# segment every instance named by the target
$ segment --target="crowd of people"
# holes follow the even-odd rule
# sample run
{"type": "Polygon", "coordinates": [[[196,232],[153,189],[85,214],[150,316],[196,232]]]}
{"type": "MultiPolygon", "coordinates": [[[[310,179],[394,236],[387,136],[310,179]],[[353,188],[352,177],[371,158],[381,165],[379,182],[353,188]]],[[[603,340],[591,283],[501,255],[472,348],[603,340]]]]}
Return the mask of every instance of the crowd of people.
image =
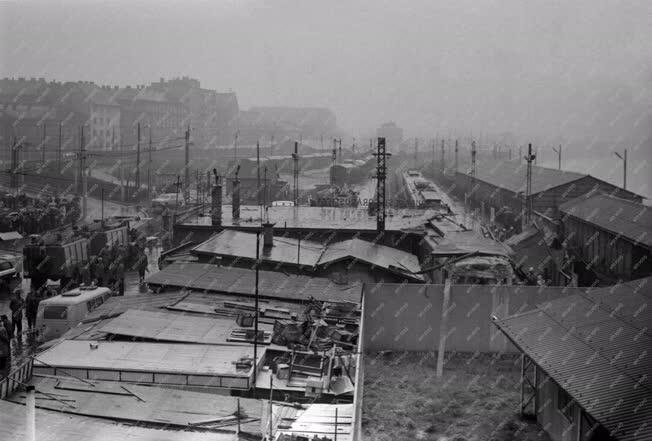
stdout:
{"type": "Polygon", "coordinates": [[[76,196],[70,199],[55,197],[47,197],[36,199],[23,194],[15,195],[5,194],[0,197],[0,232],[17,231],[23,235],[38,234],[58,227],[62,225],[76,222],[81,217],[80,199],[76,196]]]}

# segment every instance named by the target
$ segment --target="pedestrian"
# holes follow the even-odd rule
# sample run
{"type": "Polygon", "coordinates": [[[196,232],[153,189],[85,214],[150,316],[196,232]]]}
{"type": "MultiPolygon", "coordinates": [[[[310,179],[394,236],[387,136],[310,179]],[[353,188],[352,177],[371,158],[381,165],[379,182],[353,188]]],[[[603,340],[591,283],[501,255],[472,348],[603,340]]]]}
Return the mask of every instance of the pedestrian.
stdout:
{"type": "Polygon", "coordinates": [[[0,318],[1,323],[0,326],[5,329],[6,332],[10,340],[13,338],[13,330],[10,322],[7,316],[8,315],[3,314],[0,318]]]}
{"type": "Polygon", "coordinates": [[[10,338],[6,330],[3,326],[0,326],[0,370],[5,370],[9,366],[9,362],[11,353],[11,349],[10,338]]]}
{"type": "Polygon", "coordinates": [[[137,264],[137,268],[139,275],[139,283],[142,284],[144,283],[145,273],[148,272],[148,260],[146,255],[144,252],[140,252],[137,264]]]}
{"type": "Polygon", "coordinates": [[[22,322],[23,316],[24,302],[21,295],[21,289],[17,287],[14,291],[14,297],[10,303],[10,309],[12,313],[12,332],[16,338],[18,343],[22,342],[22,322]]]}
{"type": "Polygon", "coordinates": [[[30,291],[25,300],[25,313],[27,320],[28,325],[28,329],[32,332],[35,326],[36,322],[36,318],[39,304],[41,300],[41,291],[46,288],[41,288],[38,292],[34,290],[30,291]]]}

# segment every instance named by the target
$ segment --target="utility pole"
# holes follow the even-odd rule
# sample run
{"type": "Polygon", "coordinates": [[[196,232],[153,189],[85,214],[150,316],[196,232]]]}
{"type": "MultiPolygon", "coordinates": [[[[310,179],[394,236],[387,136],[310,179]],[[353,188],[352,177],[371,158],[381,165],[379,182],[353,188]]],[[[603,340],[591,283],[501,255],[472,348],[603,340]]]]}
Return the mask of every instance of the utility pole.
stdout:
{"type": "Polygon", "coordinates": [[[87,216],[87,177],[85,168],[86,168],[85,162],[86,158],[84,131],[84,127],[82,124],[80,135],[80,143],[79,166],[80,177],[82,189],[82,219],[85,220],[87,216]]]}
{"type": "Polygon", "coordinates": [[[434,175],[435,172],[435,149],[436,139],[433,139],[432,142],[432,149],[431,168],[434,175]]]}
{"type": "MultiPolygon", "coordinates": [[[[293,176],[294,194],[293,193],[294,206],[296,207],[298,206],[299,192],[299,185],[298,181],[299,177],[299,163],[298,146],[298,142],[295,141],[294,152],[292,156],[294,164],[293,172],[293,176]]],[[[340,148],[341,150],[341,143],[340,148]]]]}
{"type": "Polygon", "coordinates": [[[527,162],[526,182],[525,203],[525,226],[529,225],[531,221],[532,217],[532,213],[533,203],[531,195],[532,193],[532,164],[536,159],[536,155],[532,151],[532,144],[528,144],[528,154],[525,158],[527,162]]]}
{"type": "Polygon", "coordinates": [[[42,164],[45,164],[46,148],[46,124],[44,121],[43,125],[42,142],[42,164]]]}
{"type": "Polygon", "coordinates": [[[418,167],[418,139],[419,138],[415,137],[414,152],[414,169],[417,169],[418,167]]]}
{"type": "Polygon", "coordinates": [[[121,201],[125,203],[126,197],[125,190],[125,186],[124,163],[124,147],[122,141],[122,133],[119,137],[119,141],[120,145],[119,144],[120,154],[120,174],[121,196],[121,201]]]}
{"type": "Polygon", "coordinates": [[[254,307],[255,311],[254,318],[254,352],[253,369],[254,373],[253,378],[253,385],[256,385],[257,362],[258,348],[258,333],[259,311],[259,275],[260,253],[260,228],[256,232],[256,251],[255,274],[255,303],[254,307]]]}
{"type": "Polygon", "coordinates": [[[441,144],[441,165],[442,175],[445,171],[445,142],[443,138],[442,137],[441,144]]]}
{"type": "Polygon", "coordinates": [[[455,143],[455,151],[454,149],[455,157],[455,172],[458,172],[458,141],[456,138],[455,143]]]}
{"type": "Polygon", "coordinates": [[[16,140],[16,136],[14,135],[11,145],[11,175],[10,184],[11,188],[17,188],[17,175],[16,177],[17,169],[17,148],[18,148],[16,140]]]}
{"type": "Polygon", "coordinates": [[[617,152],[614,152],[615,155],[623,161],[623,189],[627,190],[627,149],[624,149],[623,155],[621,155],[617,152]]]}
{"type": "Polygon", "coordinates": [[[377,228],[378,232],[385,232],[386,208],[386,175],[387,169],[386,158],[392,154],[386,152],[386,141],[384,137],[378,137],[377,153],[373,154],[377,157],[376,181],[377,180],[376,192],[377,208],[376,206],[377,228]]]}
{"type": "Polygon", "coordinates": [[[558,169],[561,170],[562,154],[562,145],[560,144],[558,149],[557,149],[553,147],[552,150],[558,154],[558,169]]]}
{"type": "MultiPolygon", "coordinates": [[[[256,168],[257,174],[257,189],[256,193],[257,197],[257,204],[259,207],[261,223],[263,219],[262,214],[261,198],[260,197],[261,189],[260,166],[260,155],[259,142],[257,142],[256,156],[257,160],[256,162],[257,166],[256,168]]],[[[239,171],[239,166],[235,169],[239,171]]]]}
{"type": "Polygon", "coordinates": [[[150,124],[149,129],[149,140],[148,157],[147,180],[147,195],[148,201],[151,200],[151,196],[152,194],[151,189],[152,185],[151,180],[151,172],[152,150],[152,129],[150,124]]]}
{"type": "Polygon", "coordinates": [[[57,167],[59,175],[61,174],[62,170],[62,123],[60,120],[59,124],[58,137],[57,162],[57,167]]]}
{"type": "Polygon", "coordinates": [[[476,175],[476,153],[477,155],[476,148],[476,144],[475,140],[472,141],[471,158],[471,167],[472,165],[471,171],[471,175],[475,177],[476,175]]]}
{"type": "Polygon", "coordinates": [[[140,192],[140,156],[141,130],[140,121],[137,125],[137,149],[136,160],[135,183],[136,193],[140,192]]]}
{"type": "Polygon", "coordinates": [[[184,185],[184,201],[186,205],[189,203],[189,190],[190,188],[189,183],[190,179],[189,162],[190,131],[189,124],[185,133],[185,158],[184,162],[185,166],[184,177],[185,180],[184,185]]]}
{"type": "Polygon", "coordinates": [[[239,130],[236,130],[235,134],[234,135],[234,167],[238,166],[237,165],[237,145],[239,134],[239,130]]]}

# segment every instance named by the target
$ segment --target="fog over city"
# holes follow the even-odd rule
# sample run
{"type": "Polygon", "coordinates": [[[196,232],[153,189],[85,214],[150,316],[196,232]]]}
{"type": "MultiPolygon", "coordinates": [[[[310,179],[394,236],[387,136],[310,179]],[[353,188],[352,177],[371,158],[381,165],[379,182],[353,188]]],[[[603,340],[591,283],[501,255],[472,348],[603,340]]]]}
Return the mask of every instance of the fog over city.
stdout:
{"type": "Polygon", "coordinates": [[[0,71],[1,76],[35,76],[61,80],[91,79],[99,84],[143,84],[162,76],[189,75],[200,79],[205,87],[236,91],[242,108],[257,105],[324,106],[335,111],[340,127],[351,132],[370,131],[382,121],[395,120],[409,132],[429,137],[438,132],[494,133],[511,132],[520,137],[575,139],[601,136],[632,143],[649,142],[652,72],[652,3],[646,0],[616,1],[595,0],[553,1],[422,0],[400,1],[251,1],[207,2],[185,1],[109,1],[8,2],[0,5],[2,24],[0,71]]]}
{"type": "Polygon", "coordinates": [[[337,441],[652,441],[652,309],[652,0],[0,0],[0,440],[337,441]]]}

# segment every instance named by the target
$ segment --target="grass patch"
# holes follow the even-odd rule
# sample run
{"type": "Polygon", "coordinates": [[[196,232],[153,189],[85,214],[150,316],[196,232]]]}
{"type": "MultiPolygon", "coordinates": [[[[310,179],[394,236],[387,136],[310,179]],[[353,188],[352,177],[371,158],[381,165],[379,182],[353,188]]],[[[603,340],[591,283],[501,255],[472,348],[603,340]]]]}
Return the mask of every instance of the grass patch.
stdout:
{"type": "Polygon", "coordinates": [[[513,440],[534,441],[550,441],[549,437],[537,425],[519,418],[520,378],[520,358],[511,355],[475,354],[456,354],[448,357],[444,366],[444,376],[440,379],[436,378],[436,355],[432,353],[395,353],[365,354],[365,373],[362,426],[364,438],[371,440],[482,441],[509,441],[513,440]]]}

